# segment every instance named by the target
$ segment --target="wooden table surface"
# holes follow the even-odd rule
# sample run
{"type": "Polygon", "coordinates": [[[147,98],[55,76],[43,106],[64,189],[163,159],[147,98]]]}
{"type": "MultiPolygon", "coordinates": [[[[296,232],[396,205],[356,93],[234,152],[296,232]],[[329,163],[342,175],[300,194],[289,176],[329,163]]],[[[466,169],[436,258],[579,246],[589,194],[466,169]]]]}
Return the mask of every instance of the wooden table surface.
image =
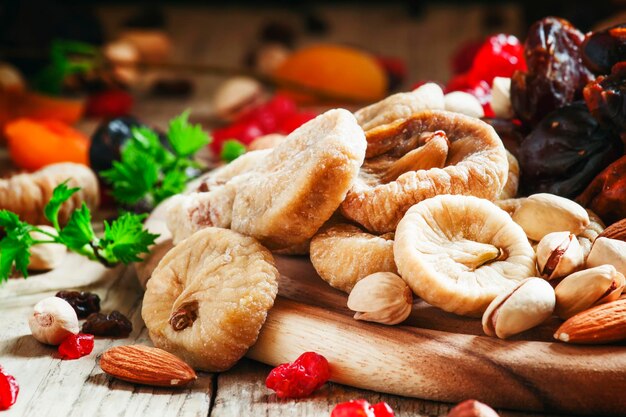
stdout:
{"type": "MultiPolygon", "coordinates": [[[[143,293],[135,278],[133,268],[120,268],[110,271],[110,279],[87,289],[101,296],[103,311],[119,310],[132,320],[134,329],[129,339],[97,339],[94,351],[86,357],[73,361],[58,360],[55,349],[40,344],[30,336],[27,319],[35,302],[51,293],[0,300],[0,364],[19,381],[20,387],[18,402],[2,416],[125,416],[148,415],[153,416],[328,416],[335,404],[352,399],[364,398],[371,402],[386,401],[393,407],[398,417],[413,416],[445,416],[453,405],[376,393],[329,383],[309,398],[301,400],[280,400],[263,384],[270,368],[245,358],[229,371],[219,374],[200,373],[197,382],[185,390],[158,389],[138,386],[112,379],[103,373],[97,363],[98,356],[110,346],[136,343],[151,344],[140,314],[143,293]]],[[[480,35],[481,8],[472,7],[451,10],[443,7],[431,9],[420,23],[406,20],[399,7],[370,7],[357,11],[343,7],[325,6],[319,11],[329,19],[335,31],[330,40],[367,45],[376,52],[405,57],[415,78],[446,79],[449,53],[461,39],[480,35]],[[383,23],[390,31],[370,31],[383,23]]],[[[227,8],[207,9],[171,8],[170,13],[170,30],[177,46],[175,52],[176,58],[200,57],[206,62],[214,62],[219,58],[222,63],[236,64],[256,32],[259,22],[274,17],[294,20],[298,17],[283,11],[263,9],[259,12],[234,12],[227,8]],[[198,34],[210,26],[215,34],[205,38],[198,34]],[[219,36],[229,30],[230,36],[219,36]]],[[[141,98],[135,108],[135,113],[151,124],[165,127],[168,119],[189,107],[197,120],[210,114],[209,96],[219,79],[195,79],[196,89],[192,97],[184,99],[141,98]]],[[[119,29],[119,22],[132,11],[123,5],[100,9],[107,31],[114,35],[119,29]]],[[[516,30],[515,10],[504,8],[503,14],[512,30],[516,30]]],[[[87,133],[93,132],[95,122],[85,122],[79,127],[87,133]]],[[[502,416],[524,416],[539,415],[502,411],[502,416]]]]}

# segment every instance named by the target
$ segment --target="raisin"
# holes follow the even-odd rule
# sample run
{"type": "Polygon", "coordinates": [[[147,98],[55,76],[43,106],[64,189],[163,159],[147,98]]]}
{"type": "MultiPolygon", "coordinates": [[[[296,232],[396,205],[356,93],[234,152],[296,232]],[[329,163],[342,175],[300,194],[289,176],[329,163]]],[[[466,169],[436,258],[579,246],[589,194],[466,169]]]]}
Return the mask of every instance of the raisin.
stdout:
{"type": "Polygon", "coordinates": [[[543,192],[555,194],[569,198],[574,198],[590,183],[597,174],[623,153],[623,144],[614,133],[600,126],[590,113],[583,102],[577,102],[570,105],[560,108],[549,114],[538,125],[522,142],[518,150],[518,158],[521,169],[521,188],[523,193],[529,194],[543,192]]]}
{"type": "Polygon", "coordinates": [[[0,411],[9,409],[16,402],[19,391],[19,386],[17,382],[14,377],[6,373],[0,365],[0,411]]]}
{"type": "Polygon", "coordinates": [[[386,402],[382,402],[372,405],[367,401],[363,399],[351,400],[347,402],[341,403],[335,406],[331,413],[331,417],[394,417],[394,412],[390,406],[386,402]]]}
{"type": "Polygon", "coordinates": [[[623,142],[626,143],[626,62],[622,62],[614,66],[610,75],[606,76],[600,76],[594,81],[588,84],[583,91],[585,100],[592,115],[604,126],[621,136],[623,142]]]}
{"type": "Polygon", "coordinates": [[[511,101],[514,112],[524,123],[534,126],[548,113],[582,97],[582,89],[592,79],[592,75],[582,62],[580,54],[580,47],[584,37],[582,33],[565,20],[552,17],[547,17],[537,22],[530,27],[528,36],[525,43],[525,54],[528,72],[518,71],[514,73],[511,83],[511,101]]]}
{"type": "Polygon", "coordinates": [[[132,331],[132,324],[128,318],[118,311],[114,311],[108,314],[94,313],[88,316],[86,322],[83,324],[82,331],[96,336],[117,337],[127,337],[132,331]]]}
{"type": "Polygon", "coordinates": [[[90,292],[66,291],[61,291],[56,294],[56,296],[65,300],[70,304],[75,311],[79,319],[85,318],[91,314],[100,311],[100,299],[98,295],[90,292]]]}
{"type": "Polygon", "coordinates": [[[85,356],[92,352],[94,345],[94,336],[90,334],[79,333],[68,336],[58,347],[58,351],[62,359],[71,360],[85,356]]]}
{"type": "Polygon", "coordinates": [[[587,34],[581,48],[583,61],[590,70],[597,74],[608,74],[613,66],[618,63],[626,60],[626,22],[607,29],[587,34]]]}
{"type": "Polygon", "coordinates": [[[303,354],[292,363],[288,363],[282,364],[272,370],[266,380],[266,386],[270,389],[274,390],[279,398],[302,398],[309,395],[323,385],[330,378],[330,372],[328,362],[323,356],[313,352],[307,352],[303,354]]]}

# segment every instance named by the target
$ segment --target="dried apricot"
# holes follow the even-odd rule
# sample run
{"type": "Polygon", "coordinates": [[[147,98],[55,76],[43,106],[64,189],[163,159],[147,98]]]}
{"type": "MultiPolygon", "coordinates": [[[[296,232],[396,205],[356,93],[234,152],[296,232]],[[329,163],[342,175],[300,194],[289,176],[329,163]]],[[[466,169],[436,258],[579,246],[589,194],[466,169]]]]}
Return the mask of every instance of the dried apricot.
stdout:
{"type": "MultiPolygon", "coordinates": [[[[376,101],[381,99],[385,96],[387,89],[387,79],[384,71],[375,58],[366,53],[353,48],[335,45],[315,45],[300,49],[292,54],[276,71],[274,75],[278,77],[333,94],[350,97],[357,100],[370,101],[376,101]]],[[[285,92],[300,102],[310,102],[315,100],[311,96],[293,91],[285,92]]]]}
{"type": "Polygon", "coordinates": [[[60,162],[74,162],[88,165],[88,156],[89,140],[85,135],[66,124],[57,120],[37,120],[25,118],[21,118],[10,122],[5,126],[5,134],[8,140],[10,156],[13,161],[18,167],[29,170],[36,170],[48,165],[60,162]]]}

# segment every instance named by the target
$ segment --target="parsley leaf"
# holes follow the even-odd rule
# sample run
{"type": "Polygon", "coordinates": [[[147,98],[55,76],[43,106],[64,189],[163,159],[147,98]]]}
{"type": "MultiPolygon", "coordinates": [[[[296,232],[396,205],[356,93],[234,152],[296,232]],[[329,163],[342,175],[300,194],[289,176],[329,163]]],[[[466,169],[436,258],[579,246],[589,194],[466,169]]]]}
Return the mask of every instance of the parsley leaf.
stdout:
{"type": "Polygon", "coordinates": [[[29,233],[37,228],[19,220],[19,217],[14,213],[4,210],[0,210],[0,227],[3,228],[6,235],[0,242],[0,283],[8,279],[14,267],[26,277],[27,275],[27,267],[30,257],[30,247],[34,244],[34,240],[29,233]]]}
{"type": "Polygon", "coordinates": [[[67,188],[67,180],[57,186],[54,190],[52,196],[50,200],[45,207],[44,210],[45,217],[51,222],[57,231],[60,230],[58,220],[58,213],[63,203],[64,203],[75,193],[81,189],[79,188],[67,188]]]}
{"type": "Polygon", "coordinates": [[[84,202],[80,209],[73,212],[67,224],[59,233],[59,240],[70,249],[79,253],[83,253],[86,249],[85,246],[90,244],[97,238],[91,224],[91,214],[87,206],[84,202]]]}
{"type": "Polygon", "coordinates": [[[211,139],[208,134],[203,131],[200,124],[193,125],[188,122],[189,112],[188,110],[170,121],[168,133],[168,140],[174,152],[180,157],[190,157],[203,147],[210,143],[211,139]]]}
{"type": "Polygon", "coordinates": [[[246,148],[244,144],[234,139],[230,139],[223,142],[223,144],[220,156],[221,159],[227,162],[231,162],[246,152],[246,148]]]}
{"type": "Polygon", "coordinates": [[[151,206],[155,206],[165,199],[183,191],[187,182],[191,177],[187,173],[187,168],[199,166],[191,158],[195,152],[210,142],[210,138],[202,129],[200,125],[189,124],[188,119],[189,113],[185,112],[171,121],[167,136],[172,151],[165,147],[156,132],[146,127],[139,127],[131,129],[131,137],[122,148],[120,161],[115,161],[111,169],[101,172],[100,175],[112,186],[114,199],[125,205],[131,206],[141,202],[151,206]]]}
{"type": "Polygon", "coordinates": [[[105,231],[100,243],[102,250],[102,256],[106,259],[115,259],[125,263],[140,261],[138,254],[143,253],[147,253],[149,246],[153,244],[158,235],[152,234],[143,229],[142,221],[146,217],[128,213],[126,213],[110,224],[104,222],[105,231]]]}

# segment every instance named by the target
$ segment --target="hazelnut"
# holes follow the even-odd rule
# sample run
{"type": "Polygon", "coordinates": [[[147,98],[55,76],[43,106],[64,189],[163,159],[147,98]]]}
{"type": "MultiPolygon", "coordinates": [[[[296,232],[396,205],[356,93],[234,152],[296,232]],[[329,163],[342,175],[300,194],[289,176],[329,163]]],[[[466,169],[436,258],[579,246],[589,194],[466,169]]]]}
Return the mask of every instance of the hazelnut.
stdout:
{"type": "Polygon", "coordinates": [[[235,77],[226,81],[219,86],[212,100],[213,110],[218,117],[226,121],[230,121],[234,120],[241,114],[261,101],[263,94],[263,90],[261,84],[252,78],[244,77],[235,77]]]}
{"type": "Polygon", "coordinates": [[[139,75],[136,65],[140,59],[140,55],[139,50],[135,47],[133,43],[126,41],[117,41],[109,43],[104,47],[103,52],[105,58],[110,61],[113,67],[112,71],[115,78],[122,83],[128,85],[134,85],[138,79],[139,75]]]}
{"type": "Polygon", "coordinates": [[[79,332],[78,318],[76,312],[68,302],[58,297],[49,297],[42,300],[35,305],[33,313],[29,319],[29,324],[33,337],[40,342],[45,344],[56,345],[60,344],[66,337],[79,332]]]}
{"type": "MultiPolygon", "coordinates": [[[[67,253],[67,249],[65,245],[54,243],[48,244],[33,245],[30,250],[31,255],[28,268],[32,270],[50,270],[59,266],[64,260],[67,253]]],[[[34,231],[29,234],[34,240],[50,240],[50,237],[38,231],[34,231]]],[[[45,225],[38,226],[38,228],[48,233],[55,235],[57,234],[56,230],[53,227],[45,225]]]]}
{"type": "Polygon", "coordinates": [[[537,246],[536,251],[538,269],[543,278],[550,280],[561,278],[566,276],[582,268],[584,264],[584,253],[575,235],[568,232],[553,232],[543,237],[537,246]]]}
{"type": "Polygon", "coordinates": [[[349,309],[356,312],[354,319],[368,321],[391,325],[400,323],[408,317],[412,308],[412,292],[406,283],[396,274],[389,272],[379,272],[367,276],[358,281],[353,288],[350,293],[347,304],[349,309]]]}
{"type": "Polygon", "coordinates": [[[540,324],[552,315],[555,307],[555,292],[548,282],[540,278],[533,278],[523,280],[511,290],[495,298],[488,307],[482,318],[483,331],[490,336],[496,336],[503,339],[534,327],[540,324]]]}

